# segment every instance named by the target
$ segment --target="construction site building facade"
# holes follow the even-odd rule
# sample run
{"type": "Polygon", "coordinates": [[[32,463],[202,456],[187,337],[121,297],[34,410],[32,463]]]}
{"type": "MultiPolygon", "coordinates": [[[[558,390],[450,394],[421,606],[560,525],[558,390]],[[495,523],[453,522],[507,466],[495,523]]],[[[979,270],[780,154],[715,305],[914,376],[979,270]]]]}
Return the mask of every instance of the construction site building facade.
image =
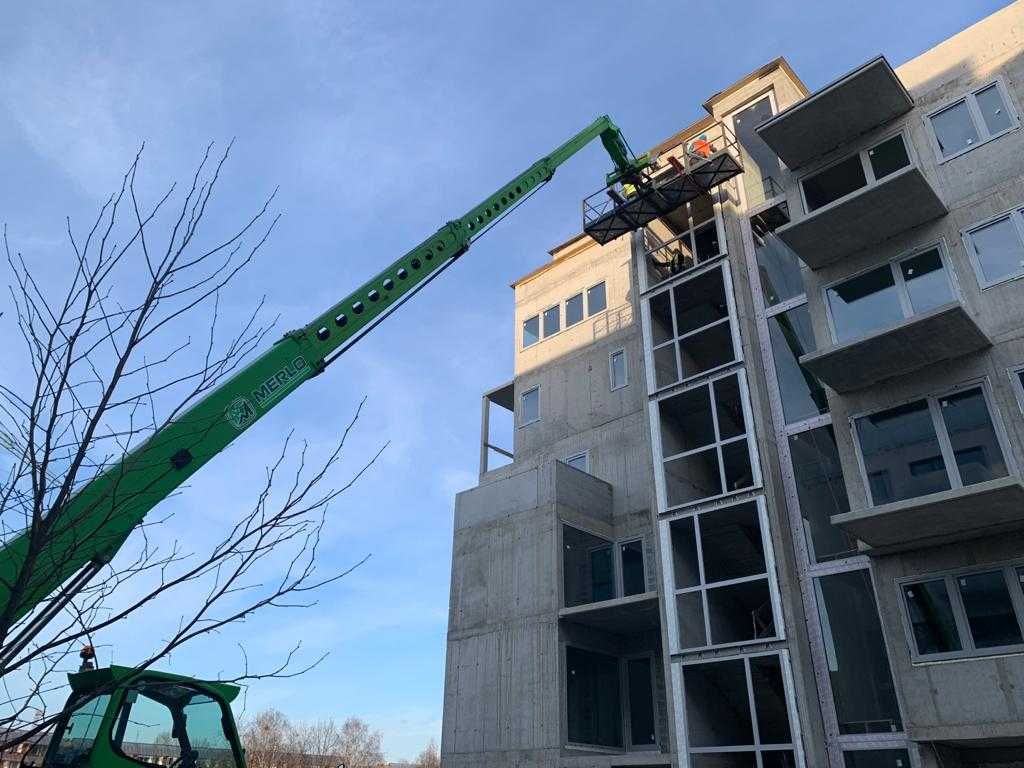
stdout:
{"type": "Polygon", "coordinates": [[[880,55],[812,93],[781,58],[707,98],[704,118],[653,148],[660,169],[645,189],[621,189],[609,197],[620,212],[648,194],[659,215],[633,231],[600,239],[584,233],[551,250],[551,260],[515,283],[515,378],[483,396],[480,484],[456,497],[441,754],[445,768],[676,766],[683,768],[923,768],[1024,766],[1024,130],[1024,4],[1018,1],[896,68],[880,55]],[[666,202],[718,160],[713,186],[668,209],[666,202]],[[512,445],[498,445],[491,429],[501,413],[514,420],[512,445]]]}

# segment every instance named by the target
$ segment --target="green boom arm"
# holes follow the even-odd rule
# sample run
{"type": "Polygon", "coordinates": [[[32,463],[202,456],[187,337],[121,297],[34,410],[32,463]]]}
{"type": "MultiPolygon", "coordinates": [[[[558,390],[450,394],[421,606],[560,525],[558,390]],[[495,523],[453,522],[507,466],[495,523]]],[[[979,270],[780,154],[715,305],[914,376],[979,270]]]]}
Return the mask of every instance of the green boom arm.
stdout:
{"type": "Polygon", "coordinates": [[[457,220],[451,221],[301,330],[289,332],[271,348],[125,457],[84,486],[65,507],[52,513],[60,516],[32,564],[27,562],[30,530],[11,540],[0,552],[0,615],[9,622],[26,615],[75,574],[90,566],[93,570],[110,561],[132,531],[157,504],[303,382],[321,372],[328,363],[466,249],[494,221],[552,176],[557,167],[599,136],[615,166],[610,182],[630,175],[647,163],[646,157],[633,161],[619,129],[604,115],[548,155],[539,160],[457,220]]]}

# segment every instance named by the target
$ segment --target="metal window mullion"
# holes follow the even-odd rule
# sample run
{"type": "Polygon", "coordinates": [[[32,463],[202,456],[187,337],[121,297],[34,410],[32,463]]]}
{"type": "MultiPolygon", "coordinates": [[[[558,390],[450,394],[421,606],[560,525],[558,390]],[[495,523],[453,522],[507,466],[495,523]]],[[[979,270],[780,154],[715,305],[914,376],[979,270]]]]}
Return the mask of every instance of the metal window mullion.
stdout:
{"type": "Polygon", "coordinates": [[[894,261],[889,264],[893,274],[894,284],[897,290],[898,299],[905,319],[911,318],[914,314],[913,306],[910,300],[909,293],[905,279],[903,275],[902,264],[906,259],[903,259],[894,261]]]}
{"type": "MultiPolygon", "coordinates": [[[[709,604],[707,599],[705,569],[704,565],[702,539],[699,516],[701,515],[697,514],[692,517],[694,529],[695,545],[697,556],[698,571],[700,598],[702,603],[702,610],[705,635],[705,645],[711,645],[710,618],[709,604]]],[[[679,640],[681,649],[682,638],[680,636],[679,640]]]]}
{"type": "Polygon", "coordinates": [[[1024,589],[1016,572],[1014,565],[1005,565],[1002,569],[1018,624],[1018,628],[1024,636],[1024,589]]]}
{"type": "Polygon", "coordinates": [[[946,464],[946,472],[952,489],[962,488],[963,484],[953,449],[939,403],[940,397],[928,397],[926,400],[933,423],[943,460],[946,464]]]}
{"type": "Polygon", "coordinates": [[[672,341],[676,366],[676,374],[677,372],[676,382],[682,381],[684,377],[682,365],[681,354],[678,341],[679,335],[677,324],[676,302],[673,288],[668,289],[672,319],[673,339],[672,341]]]}
{"type": "MultiPolygon", "coordinates": [[[[683,341],[709,330],[717,326],[731,322],[731,316],[727,315],[727,316],[714,321],[698,328],[682,334],[676,337],[675,341],[683,341]]],[[[661,346],[665,345],[664,341],[661,346]]]]}
{"type": "Polygon", "coordinates": [[[748,656],[743,658],[748,694],[748,701],[752,727],[754,746],[757,751],[757,765],[761,766],[760,749],[761,743],[753,688],[752,675],[750,667],[750,657],[748,656]]]}
{"type": "Polygon", "coordinates": [[[715,449],[718,459],[721,491],[719,495],[728,492],[724,463],[723,443],[720,436],[720,430],[717,415],[717,397],[713,386],[713,382],[706,383],[709,393],[709,399],[714,430],[715,440],[715,449]]]}
{"type": "Polygon", "coordinates": [[[970,630],[965,606],[956,580],[958,576],[949,574],[943,577],[957,626],[963,654],[972,654],[977,651],[970,630]]]}
{"type": "MultiPolygon", "coordinates": [[[[969,115],[974,123],[979,138],[978,145],[988,140],[993,136],[989,130],[983,114],[977,102],[976,96],[977,90],[967,94],[964,100],[967,106],[969,115]]],[[[980,88],[979,91],[985,88],[980,88]]]]}
{"type": "Polygon", "coordinates": [[[867,189],[876,185],[878,181],[875,176],[873,168],[868,154],[870,150],[866,148],[857,152],[865,174],[866,184],[859,189],[867,189]]]}

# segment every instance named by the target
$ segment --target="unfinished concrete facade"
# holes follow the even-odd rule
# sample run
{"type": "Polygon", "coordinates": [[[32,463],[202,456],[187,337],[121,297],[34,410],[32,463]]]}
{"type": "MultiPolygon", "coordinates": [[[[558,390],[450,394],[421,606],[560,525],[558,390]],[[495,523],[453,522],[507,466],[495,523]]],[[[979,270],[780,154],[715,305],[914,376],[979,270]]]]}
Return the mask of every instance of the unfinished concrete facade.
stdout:
{"type": "Polygon", "coordinates": [[[651,184],[669,184],[724,152],[733,155],[743,171],[634,232],[600,245],[584,234],[552,250],[552,260],[514,284],[517,333],[514,380],[485,395],[480,484],[457,496],[442,747],[445,766],[689,766],[695,768],[1020,766],[1024,759],[1024,262],[1024,5],[1017,2],[896,69],[880,56],[811,94],[781,58],[707,99],[707,117],[653,148],[663,169],[651,184]],[[492,407],[515,411],[514,445],[494,447],[486,427],[492,407]]]}

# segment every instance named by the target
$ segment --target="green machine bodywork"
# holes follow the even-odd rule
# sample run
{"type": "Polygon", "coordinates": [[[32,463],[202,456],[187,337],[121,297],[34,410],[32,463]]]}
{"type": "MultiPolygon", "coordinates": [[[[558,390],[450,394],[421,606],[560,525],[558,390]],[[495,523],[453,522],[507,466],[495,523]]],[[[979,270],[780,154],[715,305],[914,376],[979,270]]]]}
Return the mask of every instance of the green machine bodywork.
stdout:
{"type": "MultiPolygon", "coordinates": [[[[604,115],[462,215],[448,223],[303,328],[287,333],[273,346],[175,420],[82,488],[58,514],[48,541],[33,563],[26,563],[31,531],[14,538],[0,552],[0,612],[10,622],[37,611],[26,631],[0,649],[0,658],[9,659],[111,559],[149,511],[305,381],[323,372],[327,365],[460,256],[493,224],[554,175],[555,169],[598,137],[615,164],[606,183],[628,182],[651,164],[646,155],[635,159],[616,125],[604,115]]],[[[116,747],[138,719],[127,711],[132,698],[165,707],[174,717],[170,731],[156,735],[181,751],[172,763],[183,768],[209,768],[216,763],[244,764],[228,703],[238,689],[177,676],[115,667],[70,675],[72,693],[46,755],[46,765],[109,768],[153,762],[116,747]],[[214,759],[188,738],[188,696],[209,697],[222,711],[224,722],[214,759]]]]}

